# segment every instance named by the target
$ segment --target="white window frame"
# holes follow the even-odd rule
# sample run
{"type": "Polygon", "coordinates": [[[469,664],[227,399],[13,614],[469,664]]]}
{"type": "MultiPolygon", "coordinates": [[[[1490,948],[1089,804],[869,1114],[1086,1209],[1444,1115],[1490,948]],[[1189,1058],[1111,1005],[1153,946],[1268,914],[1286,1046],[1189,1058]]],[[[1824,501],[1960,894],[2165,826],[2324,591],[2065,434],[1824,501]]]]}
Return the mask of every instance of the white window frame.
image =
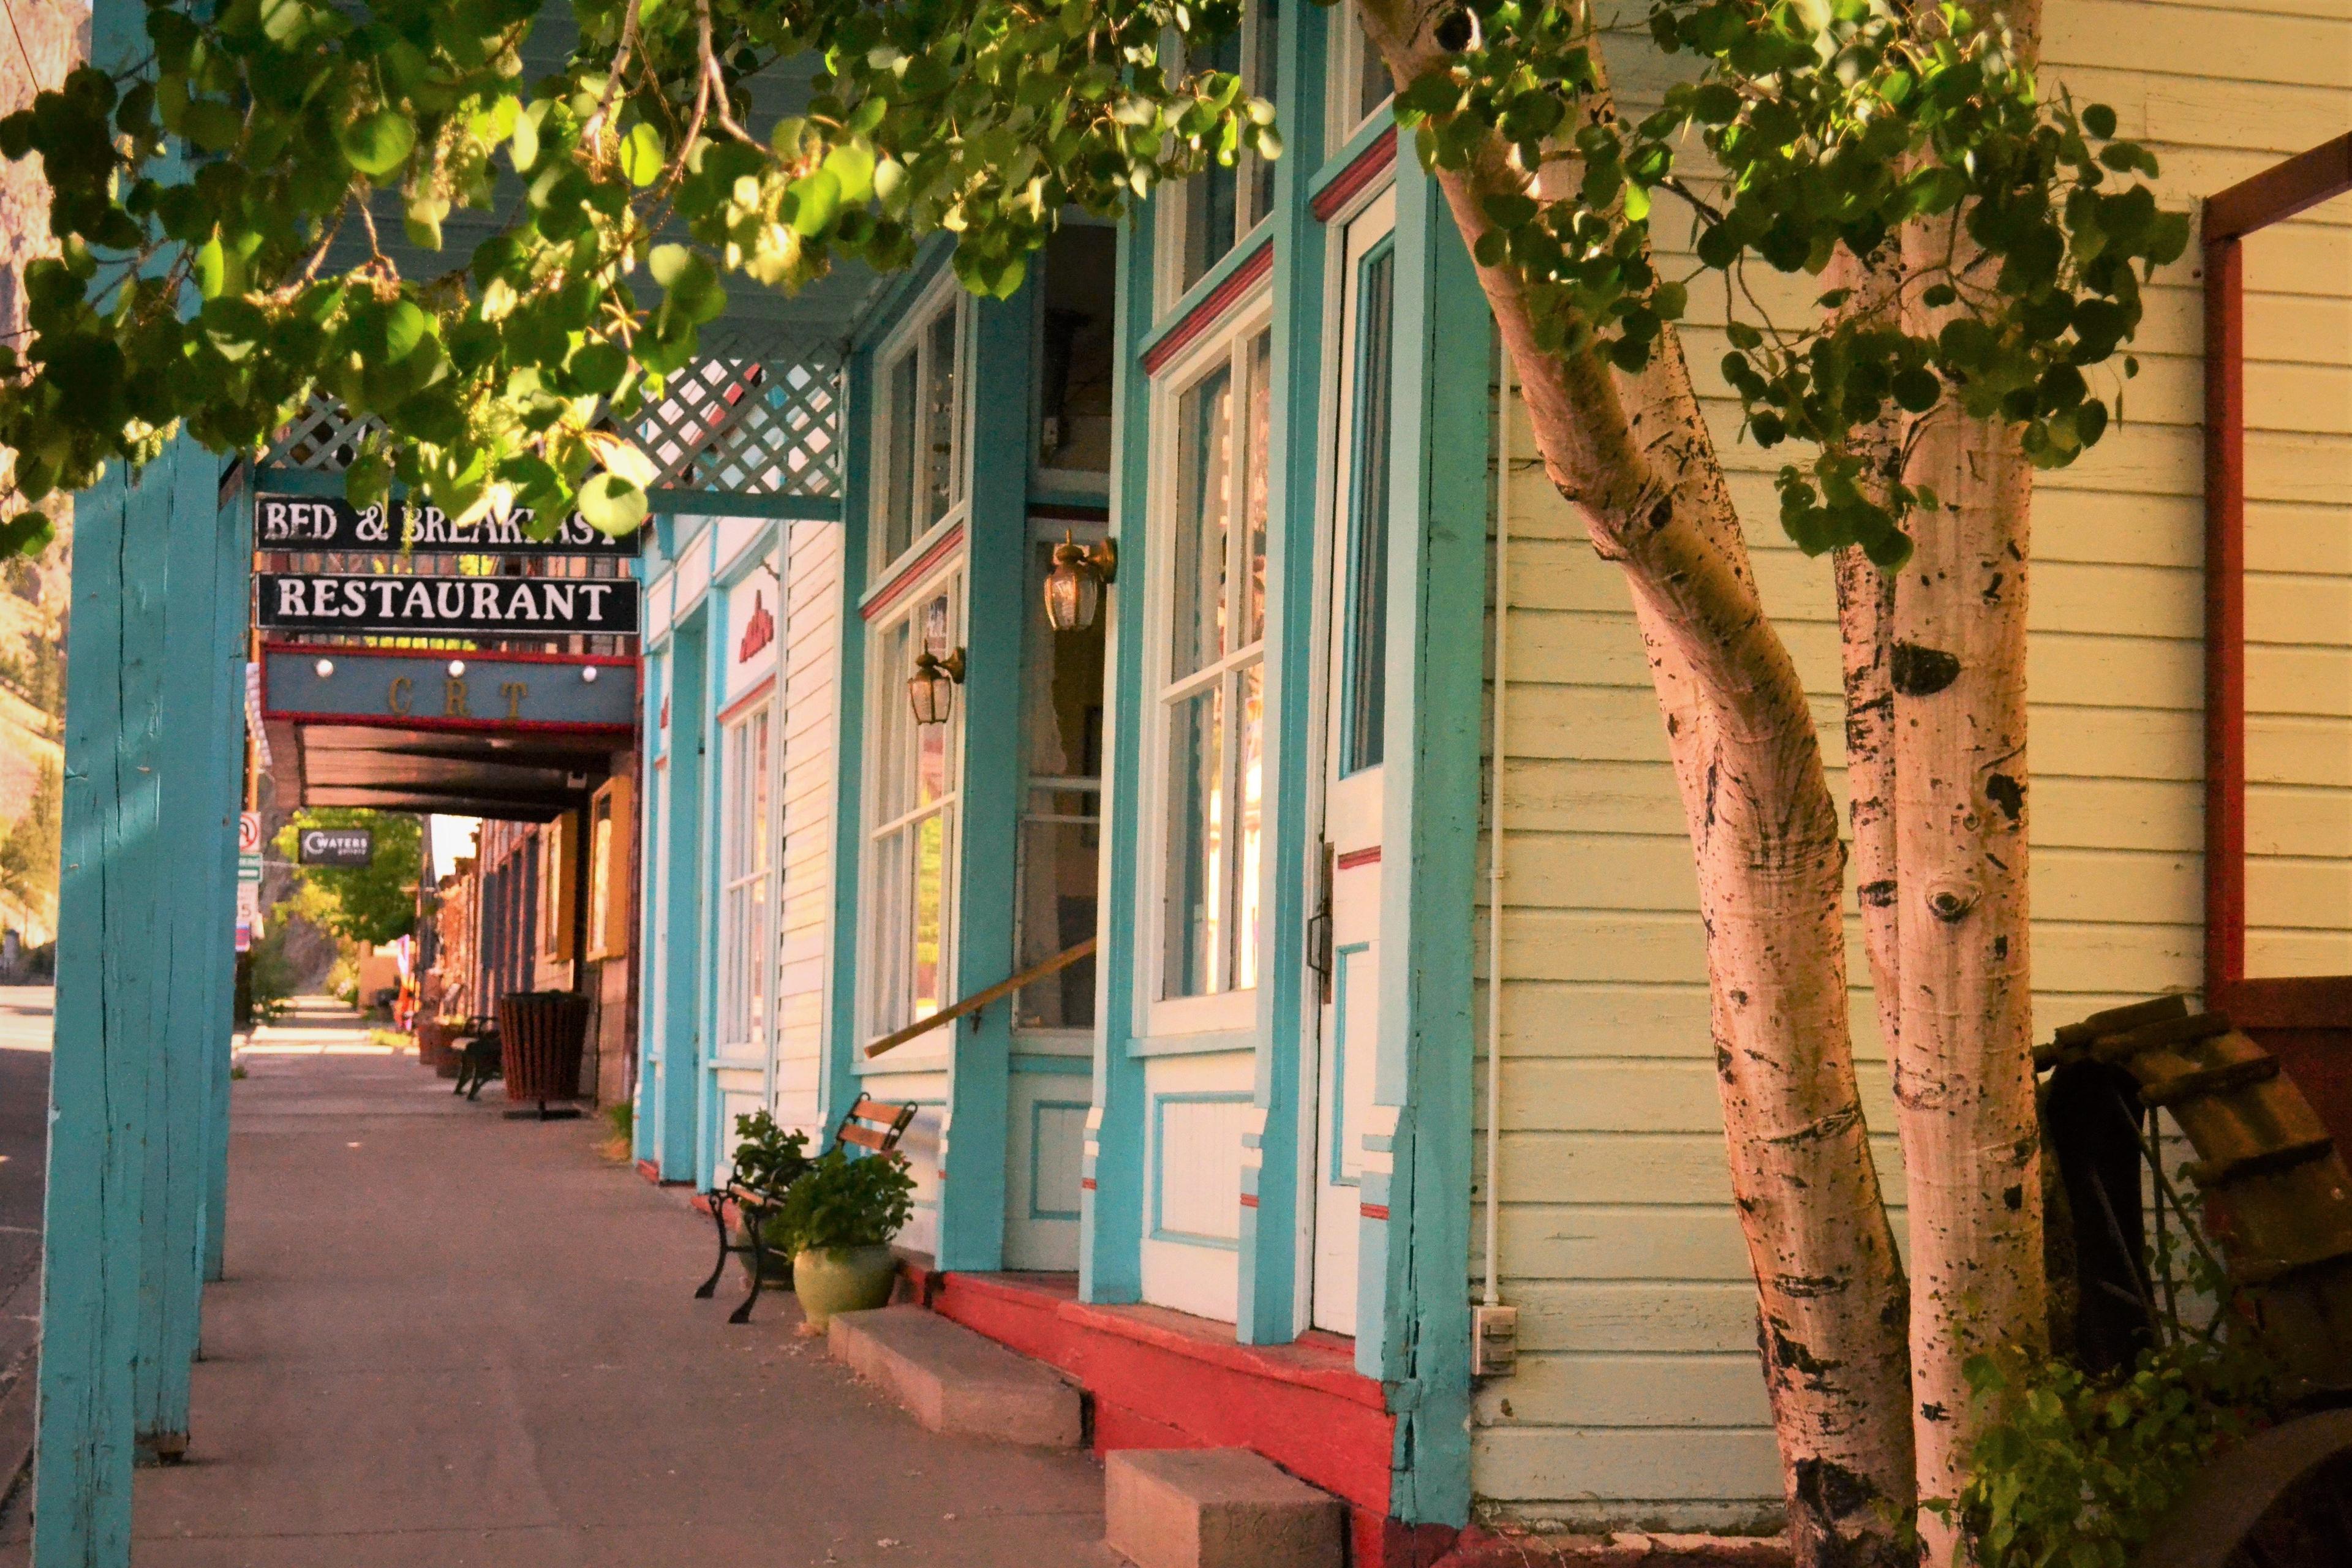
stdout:
{"type": "Polygon", "coordinates": [[[1368,122],[1382,115],[1383,107],[1393,100],[1393,91],[1372,108],[1360,114],[1354,111],[1354,97],[1371,50],[1359,14],[1352,5],[1342,5],[1334,8],[1327,24],[1328,64],[1325,75],[1327,100],[1327,155],[1337,155],[1368,122]]]}
{"type": "Polygon", "coordinates": [[[729,721],[721,731],[719,963],[719,1060],[735,1065],[765,1065],[774,1024],[775,833],[773,700],[767,698],[729,721]],[[748,978],[765,970],[760,1017],[751,1016],[748,978]],[[757,843],[764,858],[753,864],[749,848],[757,843]]]}
{"type": "MultiPolygon", "coordinates": [[[[867,530],[866,580],[870,590],[880,591],[906,566],[968,518],[971,504],[971,467],[973,333],[970,295],[944,270],[884,341],[875,357],[871,395],[874,401],[867,530]],[[931,327],[948,310],[955,313],[955,407],[953,411],[951,468],[953,500],[940,517],[911,533],[907,545],[886,559],[882,556],[890,492],[888,467],[896,420],[888,390],[893,373],[908,355],[928,356],[931,327]]],[[[931,433],[919,427],[914,436],[918,452],[931,433]]],[[[919,368],[918,388],[926,379],[919,368]]]]}
{"type": "MultiPolygon", "coordinates": [[[[934,802],[912,805],[887,820],[878,816],[883,733],[875,720],[905,723],[910,742],[919,739],[920,727],[913,722],[907,685],[914,652],[897,668],[880,654],[892,632],[912,621],[946,584],[950,602],[949,647],[961,646],[969,612],[966,552],[959,550],[913,583],[894,586],[894,601],[869,625],[866,707],[861,780],[858,919],[856,924],[856,1038],[865,1045],[904,1025],[881,1022],[883,979],[901,967],[880,949],[886,934],[877,924],[887,909],[877,875],[883,840],[912,832],[926,816],[940,816],[947,824],[941,875],[940,1007],[947,1006],[960,993],[959,907],[966,691],[959,686],[948,728],[946,762],[948,786],[934,802]]],[[[902,1047],[885,1059],[857,1062],[859,1071],[903,1071],[914,1067],[935,1068],[944,1059],[952,1032],[943,1029],[902,1047]]],[[[894,926],[887,939],[912,942],[909,930],[894,926]]],[[[911,976],[910,952],[903,970],[911,976]]]]}
{"type": "MultiPolygon", "coordinates": [[[[1165,186],[1158,203],[1157,244],[1163,264],[1155,268],[1158,306],[1162,312],[1174,307],[1189,289],[1199,285],[1201,278],[1187,283],[1182,276],[1187,220],[1205,171],[1180,184],[1165,186]]],[[[1259,157],[1252,151],[1238,152],[1232,172],[1236,181],[1237,206],[1234,244],[1203,267],[1202,279],[1214,273],[1225,258],[1246,249],[1258,228],[1273,215],[1271,198],[1265,211],[1255,210],[1259,157]]],[[[1247,91],[1254,96],[1267,79],[1266,63],[1261,57],[1265,45],[1260,0],[1247,0],[1241,26],[1242,56],[1240,73],[1247,91]]],[[[1295,8],[1306,0],[1288,0],[1295,8]]],[[[1298,26],[1295,16],[1288,25],[1298,26]]],[[[1279,33],[1275,47],[1279,52],[1279,33]]]]}
{"type": "MultiPolygon", "coordinates": [[[[1170,725],[1173,704],[1255,664],[1264,680],[1271,652],[1263,625],[1256,641],[1225,653],[1177,681],[1171,680],[1178,443],[1177,413],[1183,396],[1221,367],[1233,371],[1234,431],[1228,455],[1239,495],[1246,463],[1246,355],[1249,343],[1272,326],[1272,291],[1261,290],[1241,304],[1156,377],[1152,387],[1149,565],[1146,597],[1146,732],[1143,742],[1144,820],[1148,825],[1138,880],[1148,923],[1138,942],[1144,961],[1135,1000],[1137,1034],[1148,1037],[1236,1032],[1255,1026],[1257,985],[1176,998],[1164,997],[1169,835],[1172,826],[1170,725]]],[[[1273,864],[1262,842],[1258,875],[1257,977],[1265,978],[1271,933],[1266,884],[1273,864]]],[[[1239,757],[1220,757],[1234,814],[1221,849],[1228,867],[1238,866],[1239,757]]],[[[1275,774],[1270,724],[1261,727],[1261,811],[1271,806],[1275,774]]],[[[1245,583],[1246,561],[1234,572],[1247,530],[1234,525],[1227,537],[1228,580],[1245,583]]],[[[1228,877],[1229,918],[1237,916],[1241,890],[1228,877]]],[[[1238,732],[1228,719],[1225,735],[1238,732]]]]}

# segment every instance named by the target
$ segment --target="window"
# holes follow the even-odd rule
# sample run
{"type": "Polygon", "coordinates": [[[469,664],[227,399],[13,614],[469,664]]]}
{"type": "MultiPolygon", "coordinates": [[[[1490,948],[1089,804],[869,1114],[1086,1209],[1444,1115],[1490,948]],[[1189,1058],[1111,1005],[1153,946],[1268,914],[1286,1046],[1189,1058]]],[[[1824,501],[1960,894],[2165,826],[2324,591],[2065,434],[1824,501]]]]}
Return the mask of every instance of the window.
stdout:
{"type": "Polygon", "coordinates": [[[1167,1000],[1249,989],[1256,979],[1264,771],[1263,675],[1271,337],[1262,325],[1253,328],[1176,394],[1167,454],[1173,470],[1163,624],[1167,640],[1158,711],[1164,781],[1166,834],[1161,863],[1159,996],[1167,1000]]]}
{"type": "Polygon", "coordinates": [[[1348,624],[1342,630],[1345,662],[1340,746],[1342,775],[1379,765],[1383,759],[1391,470],[1393,246],[1385,242],[1359,265],[1351,452],[1341,454],[1352,471],[1350,516],[1346,520],[1348,624]]]}
{"type": "Polygon", "coordinates": [[[868,574],[877,581],[919,541],[962,505],[965,489],[965,437],[969,400],[962,374],[964,310],[961,291],[947,279],[935,303],[904,329],[885,357],[877,384],[880,391],[876,451],[883,455],[868,574]]]}
{"type": "Polygon", "coordinates": [[[577,847],[572,817],[561,815],[541,826],[539,838],[541,869],[537,883],[539,956],[551,962],[568,962],[573,957],[573,870],[577,847]]]}
{"type": "Polygon", "coordinates": [[[1393,81],[1386,65],[1366,37],[1360,18],[1352,6],[1341,6],[1333,13],[1333,59],[1328,79],[1331,97],[1329,148],[1336,153],[1393,95],[1393,81]]]}
{"type": "MultiPolygon", "coordinates": [[[[1024,680],[1026,794],[1020,825],[1017,968],[1038,963],[1096,934],[1100,822],[1106,624],[1101,617],[1087,630],[1059,634],[1033,614],[1024,680]]],[[[1026,1029],[1091,1029],[1095,1016],[1095,962],[1090,956],[1022,991],[1016,1003],[1015,1026],[1026,1029]]],[[[1039,524],[1033,531],[1027,605],[1037,605],[1064,525],[1039,524]]],[[[1101,531],[1097,526],[1070,530],[1086,543],[1101,531]]]]}
{"type": "Polygon", "coordinates": [[[731,1055],[764,1051],[769,1012],[770,877],[772,862],[772,834],[770,817],[770,706],[765,703],[728,727],[723,739],[719,1021],[722,1050],[731,1055]]]}
{"type": "Polygon", "coordinates": [[[625,956],[628,949],[631,882],[627,859],[631,852],[632,819],[632,783],[626,776],[615,776],[601,786],[592,801],[587,956],[594,961],[625,956]]]}
{"type": "MultiPolygon", "coordinates": [[[[1212,160],[1205,170],[1174,189],[1169,205],[1171,244],[1177,259],[1170,301],[1194,285],[1273,209],[1274,163],[1244,151],[1230,167],[1212,160]]],[[[1184,61],[1187,68],[1214,69],[1240,74],[1251,94],[1272,100],[1276,97],[1280,31],[1280,0],[1255,0],[1245,7],[1241,25],[1205,55],[1184,61]]]]}
{"type": "Polygon", "coordinates": [[[1116,229],[1108,226],[1074,225],[1061,228],[1047,241],[1041,332],[1038,466],[1041,471],[1079,475],[1098,481],[1109,467],[1113,417],[1113,367],[1116,357],[1116,229]]]}
{"type": "Polygon", "coordinates": [[[875,633],[870,657],[868,830],[866,874],[865,1016],[867,1038],[879,1037],[934,1015],[951,999],[954,877],[962,694],[960,690],[950,723],[917,725],[905,684],[920,651],[944,657],[960,646],[961,574],[954,574],[927,584],[875,633]]]}

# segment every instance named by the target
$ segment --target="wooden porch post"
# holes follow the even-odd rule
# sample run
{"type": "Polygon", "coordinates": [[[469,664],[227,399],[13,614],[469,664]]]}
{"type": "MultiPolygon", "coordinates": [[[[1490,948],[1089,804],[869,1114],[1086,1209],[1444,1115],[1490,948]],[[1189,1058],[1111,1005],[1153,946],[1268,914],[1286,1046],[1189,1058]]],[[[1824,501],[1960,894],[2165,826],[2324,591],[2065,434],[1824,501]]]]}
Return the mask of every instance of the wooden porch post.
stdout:
{"type": "MultiPolygon", "coordinates": [[[[134,482],[116,468],[78,503],[63,802],[63,842],[35,1485],[35,1568],[123,1568],[128,1563],[137,1384],[146,1359],[170,1354],[142,1333],[142,1286],[147,1229],[163,1222],[150,1204],[150,1144],[203,1126],[201,1109],[171,1095],[163,1018],[172,986],[173,946],[184,906],[202,911],[210,882],[176,866],[165,834],[178,824],[165,800],[200,789],[212,754],[193,723],[172,721],[169,628],[175,531],[192,526],[210,543],[215,532],[216,463],[191,443],[179,442],[134,482]]],[[[124,58],[134,8],[100,3],[93,57],[124,58]]],[[[177,585],[199,604],[209,630],[215,584],[210,572],[177,585]]]]}

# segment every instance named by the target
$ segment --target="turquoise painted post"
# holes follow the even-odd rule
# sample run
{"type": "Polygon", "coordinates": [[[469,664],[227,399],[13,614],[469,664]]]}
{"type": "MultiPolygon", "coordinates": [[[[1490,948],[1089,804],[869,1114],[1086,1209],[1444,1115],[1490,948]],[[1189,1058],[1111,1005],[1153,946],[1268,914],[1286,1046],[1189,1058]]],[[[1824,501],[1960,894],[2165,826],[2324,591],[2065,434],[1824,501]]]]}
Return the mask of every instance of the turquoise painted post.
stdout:
{"type": "Polygon", "coordinates": [[[708,665],[705,610],[699,607],[674,631],[671,640],[667,843],[664,847],[667,948],[660,957],[666,967],[656,1147],[660,1178],[667,1182],[691,1182],[696,1174],[696,1135],[698,1124],[701,984],[703,777],[706,768],[704,736],[708,665]]]}
{"type": "Polygon", "coordinates": [[[837,1125],[859,1092],[856,985],[858,892],[862,860],[862,784],[866,628],[858,609],[866,579],[872,452],[871,427],[866,416],[873,372],[873,352],[869,345],[853,351],[844,368],[840,428],[843,436],[842,499],[843,537],[836,684],[835,833],[832,868],[834,881],[827,1035],[821,1073],[820,1119],[825,1132],[837,1125]]]}
{"type": "MultiPolygon", "coordinates": [[[[244,803],[244,777],[247,761],[246,700],[252,493],[251,475],[247,471],[220,519],[225,531],[220,584],[215,595],[214,740],[219,750],[215,775],[220,790],[223,829],[214,865],[217,904],[233,922],[236,894],[236,851],[234,829],[244,803]]],[[[236,954],[232,941],[215,944],[207,1015],[217,1021],[216,1036],[203,1069],[207,1093],[209,1144],[204,1207],[203,1278],[211,1282],[225,1278],[236,954]]]]}
{"type": "MultiPolygon", "coordinates": [[[[1011,976],[1015,967],[1015,861],[1024,767],[1021,695],[1023,655],[1029,620],[1043,614],[1027,597],[1027,504],[1037,282],[1034,279],[1011,300],[976,303],[973,385],[1002,390],[975,399],[967,558],[966,678],[962,689],[964,748],[958,900],[958,992],[967,994],[1011,976]]],[[[940,1193],[939,1260],[941,1268],[992,1272],[1003,1266],[1013,999],[952,1027],[946,1181],[940,1193]]]]}
{"type": "Polygon", "coordinates": [[[667,784],[667,768],[656,766],[667,740],[659,717],[667,656],[666,644],[649,651],[643,663],[640,725],[643,787],[638,793],[637,924],[640,1011],[638,1071],[632,1123],[632,1158],[642,1164],[658,1160],[663,1019],[654,1013],[655,999],[664,995],[657,977],[668,958],[660,939],[658,890],[667,869],[667,846],[660,841],[661,803],[667,784]]]}
{"type": "Polygon", "coordinates": [[[1395,495],[1390,584],[1389,734],[1411,736],[1411,746],[1391,745],[1385,766],[1383,842],[1412,850],[1383,879],[1381,932],[1402,960],[1381,965],[1375,1100],[1400,1109],[1384,1193],[1367,1175],[1366,1204],[1387,1204],[1389,1221],[1366,1220],[1360,1313],[1359,1368],[1394,1385],[1402,1462],[1392,1479],[1391,1513],[1410,1522],[1465,1524],[1470,1494],[1468,1259],[1471,1209],[1474,938],[1483,689],[1490,426],[1490,318],[1470,259],[1433,180],[1407,163],[1397,182],[1396,365],[1395,495]]]}
{"type": "Polygon", "coordinates": [[[1316,1137],[1311,1107],[1299,1092],[1306,1015],[1304,936],[1307,918],[1310,805],[1320,784],[1307,775],[1316,756],[1315,668],[1319,652],[1313,637],[1319,488],[1326,232],[1310,210],[1307,178],[1319,166],[1323,143],[1326,8],[1307,5],[1285,31],[1278,77],[1279,119],[1292,139],[1275,168],[1272,346],[1269,461],[1273,479],[1266,562],[1265,763],[1271,820],[1264,902],[1271,942],[1258,1002],[1255,1103],[1263,1110],[1262,1132],[1254,1133],[1255,1163],[1244,1162],[1244,1193],[1256,1201],[1242,1209],[1236,1338],[1244,1343],[1286,1343],[1297,1336],[1298,1237],[1313,1201],[1299,1181],[1301,1143],[1316,1137]]]}
{"type": "MultiPolygon", "coordinates": [[[[719,929],[725,813],[723,738],[716,719],[723,699],[730,640],[726,589],[711,572],[702,616],[705,657],[704,696],[697,719],[703,752],[700,865],[698,941],[705,960],[698,966],[698,1044],[693,1081],[696,1100],[693,1179],[698,1191],[715,1186],[720,1097],[717,1083],[717,1062],[722,1038],[719,1022],[719,929]]],[[[696,547],[707,552],[709,564],[716,565],[718,526],[708,525],[696,547]]]]}
{"type": "Polygon", "coordinates": [[[1143,1063],[1132,1055],[1131,1008],[1139,973],[1138,891],[1139,744],[1144,707],[1144,620],[1130,600],[1140,592],[1147,543],[1150,388],[1138,352],[1152,323],[1154,212],[1149,203],[1118,233],[1116,310],[1120,348],[1114,363],[1115,425],[1109,528],[1127,566],[1105,598],[1107,691],[1098,973],[1100,1005],[1095,1050],[1092,1100],[1082,1156],[1079,1293],[1087,1302],[1129,1303],[1140,1300],[1140,1253],[1144,1204],[1145,1089],[1143,1063]]]}
{"type": "MultiPolygon", "coordinates": [[[[144,1233],[149,1217],[147,1142],[152,1135],[150,1079],[165,1069],[156,994],[167,986],[173,912],[202,882],[170,875],[162,837],[166,786],[199,778],[165,721],[166,626],[173,529],[214,513],[216,464],[188,443],[177,443],[134,481],[117,468],[79,500],[68,671],[58,978],[47,1194],[35,1493],[35,1568],[123,1568],[129,1561],[144,1233]]],[[[121,59],[131,52],[126,9],[108,5],[98,13],[95,58],[121,59]]]]}
{"type": "MultiPolygon", "coordinates": [[[[211,1012],[221,954],[232,948],[233,906],[224,906],[213,860],[194,875],[172,877],[158,931],[161,966],[150,996],[160,1058],[149,1076],[141,1331],[135,1389],[137,1437],[142,1452],[162,1459],[176,1458],[188,1446],[189,1367],[196,1352],[205,1191],[212,1175],[211,1068],[228,1023],[211,1012]]],[[[219,735],[226,716],[218,712],[222,595],[230,588],[233,522],[217,504],[218,462],[190,444],[174,458],[175,488],[166,554],[169,593],[162,607],[164,646],[159,770],[167,781],[158,806],[158,831],[174,857],[234,838],[234,818],[224,818],[228,783],[219,735]]]]}

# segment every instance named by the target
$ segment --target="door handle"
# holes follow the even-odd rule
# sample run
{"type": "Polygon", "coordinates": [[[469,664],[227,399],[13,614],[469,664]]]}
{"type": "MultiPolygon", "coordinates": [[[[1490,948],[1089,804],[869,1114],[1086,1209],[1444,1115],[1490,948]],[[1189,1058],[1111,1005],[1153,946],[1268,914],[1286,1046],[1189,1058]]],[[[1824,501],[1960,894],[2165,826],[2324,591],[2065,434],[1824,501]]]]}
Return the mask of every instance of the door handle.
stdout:
{"type": "Polygon", "coordinates": [[[1334,851],[1332,844],[1324,842],[1320,867],[1318,907],[1307,925],[1307,963],[1319,973],[1319,1000],[1328,1005],[1334,997],[1333,904],[1334,851]]]}

